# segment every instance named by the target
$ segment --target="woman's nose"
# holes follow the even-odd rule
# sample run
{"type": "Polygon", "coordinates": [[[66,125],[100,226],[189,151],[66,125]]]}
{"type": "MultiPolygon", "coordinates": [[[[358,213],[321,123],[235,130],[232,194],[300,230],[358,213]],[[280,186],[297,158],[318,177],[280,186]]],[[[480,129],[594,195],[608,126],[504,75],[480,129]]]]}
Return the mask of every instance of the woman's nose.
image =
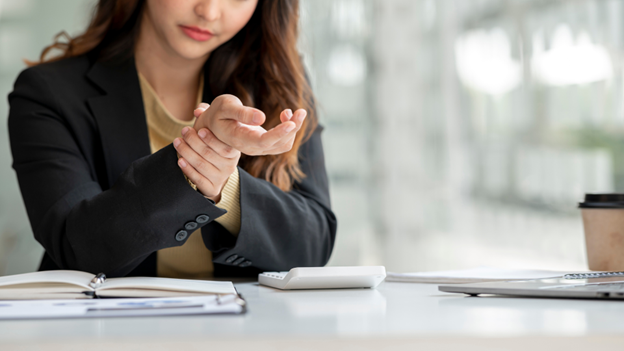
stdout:
{"type": "Polygon", "coordinates": [[[195,8],[195,12],[197,15],[210,22],[218,20],[221,16],[222,0],[202,0],[198,2],[195,8]]]}

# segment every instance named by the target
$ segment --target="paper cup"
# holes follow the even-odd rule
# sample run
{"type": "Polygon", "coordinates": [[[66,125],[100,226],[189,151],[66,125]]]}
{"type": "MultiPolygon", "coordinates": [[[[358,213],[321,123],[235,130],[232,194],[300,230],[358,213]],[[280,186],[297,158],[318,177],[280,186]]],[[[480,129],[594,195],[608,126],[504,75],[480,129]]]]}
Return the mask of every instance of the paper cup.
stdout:
{"type": "Polygon", "coordinates": [[[586,194],[585,201],[578,205],[581,210],[584,228],[588,263],[590,270],[599,271],[624,271],[624,194],[586,194]]]}

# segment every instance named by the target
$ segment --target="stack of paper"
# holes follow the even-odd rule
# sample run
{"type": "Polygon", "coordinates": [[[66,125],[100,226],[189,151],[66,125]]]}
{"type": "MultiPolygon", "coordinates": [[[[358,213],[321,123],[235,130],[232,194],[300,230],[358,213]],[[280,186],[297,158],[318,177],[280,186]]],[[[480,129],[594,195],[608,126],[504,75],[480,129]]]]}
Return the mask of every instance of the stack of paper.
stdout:
{"type": "Polygon", "coordinates": [[[203,296],[168,298],[159,299],[155,298],[100,299],[82,300],[42,300],[0,301],[0,320],[7,319],[72,318],[142,316],[182,315],[203,314],[239,314],[245,312],[245,302],[240,297],[233,295],[209,295],[203,296]]]}
{"type": "Polygon", "coordinates": [[[146,277],[130,277],[106,279],[104,274],[95,275],[79,271],[58,270],[29,273],[0,277],[0,320],[7,319],[88,317],[108,317],[203,314],[245,313],[245,302],[237,293],[232,281],[207,281],[146,277]],[[102,299],[97,297],[122,297],[119,299],[102,299]]]}
{"type": "Polygon", "coordinates": [[[386,282],[392,282],[426,283],[437,284],[454,284],[499,281],[523,280],[555,278],[571,273],[579,273],[578,271],[570,272],[538,270],[499,269],[488,267],[481,267],[472,269],[445,271],[429,272],[407,273],[397,273],[387,272],[386,282]]]}

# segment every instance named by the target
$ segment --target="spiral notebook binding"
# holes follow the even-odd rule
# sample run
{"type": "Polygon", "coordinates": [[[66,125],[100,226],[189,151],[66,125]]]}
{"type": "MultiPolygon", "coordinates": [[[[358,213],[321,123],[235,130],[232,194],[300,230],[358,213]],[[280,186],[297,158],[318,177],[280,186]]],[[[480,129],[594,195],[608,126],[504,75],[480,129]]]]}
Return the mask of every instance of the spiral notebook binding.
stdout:
{"type": "Polygon", "coordinates": [[[579,279],[600,278],[615,277],[624,276],[624,271],[621,271],[617,272],[605,272],[587,273],[583,273],[567,274],[562,277],[565,279],[579,279]]]}
{"type": "Polygon", "coordinates": [[[100,273],[95,276],[94,277],[89,284],[90,287],[94,289],[96,289],[100,287],[105,281],[106,280],[106,276],[104,273],[100,273]]]}

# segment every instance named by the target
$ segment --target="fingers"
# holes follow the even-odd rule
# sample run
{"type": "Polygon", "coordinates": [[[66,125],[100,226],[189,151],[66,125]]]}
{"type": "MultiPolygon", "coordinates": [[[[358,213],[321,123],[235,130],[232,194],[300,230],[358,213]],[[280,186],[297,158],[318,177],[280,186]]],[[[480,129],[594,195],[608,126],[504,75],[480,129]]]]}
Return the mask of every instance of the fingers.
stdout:
{"type": "MultiPolygon", "coordinates": [[[[295,112],[295,114],[291,117],[291,121],[295,123],[297,127],[283,138],[282,139],[283,141],[276,143],[274,147],[280,147],[284,145],[290,144],[291,148],[296,135],[302,127],[307,114],[306,110],[300,109],[295,112]]],[[[289,147],[287,151],[291,149],[289,147]]]]}
{"type": "MultiPolygon", "coordinates": [[[[230,124],[234,127],[226,134],[230,136],[223,141],[241,152],[251,156],[275,154],[279,154],[287,151],[291,148],[297,133],[301,128],[305,119],[307,114],[305,110],[299,108],[289,120],[280,124],[274,128],[268,131],[259,126],[251,126],[241,123],[236,123],[230,124]]],[[[280,119],[288,117],[289,113],[286,110],[280,115],[280,119]]]]}
{"type": "Polygon", "coordinates": [[[278,145],[276,145],[271,149],[266,152],[266,154],[274,155],[278,155],[289,151],[292,149],[295,139],[294,137],[287,141],[278,145]]]}
{"type": "Polygon", "coordinates": [[[197,118],[210,107],[210,105],[206,103],[203,102],[198,105],[198,106],[194,111],[194,116],[197,118]]]}
{"type": "Polygon", "coordinates": [[[219,201],[221,192],[230,175],[235,171],[240,157],[240,152],[231,148],[220,141],[207,129],[201,129],[199,134],[193,128],[185,127],[182,132],[183,137],[174,139],[173,145],[179,155],[178,165],[186,176],[190,180],[196,185],[200,193],[216,202],[219,201]],[[228,158],[219,154],[219,152],[232,157],[228,158]],[[220,150],[218,152],[213,149],[213,146],[220,150]]]}
{"type": "Polygon", "coordinates": [[[198,130],[205,126],[208,121],[209,123],[209,118],[205,117],[202,117],[202,116],[210,106],[209,104],[205,103],[200,103],[197,108],[193,111],[193,113],[196,119],[194,124],[193,127],[197,130],[198,130]]]}
{"type": "Polygon", "coordinates": [[[255,108],[243,106],[240,100],[234,96],[230,95],[221,95],[214,100],[213,105],[219,104],[221,112],[219,116],[220,119],[231,119],[249,125],[261,125],[265,122],[266,118],[263,112],[255,108]]]}
{"type": "Polygon", "coordinates": [[[288,121],[270,130],[265,133],[260,137],[259,146],[260,147],[265,150],[269,150],[273,148],[277,144],[285,139],[289,133],[293,132],[297,128],[294,122],[288,121]]]}
{"type": "Polygon", "coordinates": [[[219,155],[224,158],[229,159],[236,158],[240,156],[240,152],[232,147],[224,143],[220,140],[209,130],[205,128],[203,128],[198,131],[197,135],[203,142],[206,145],[213,150],[219,155]]]}
{"type": "Polygon", "coordinates": [[[298,109],[300,110],[295,111],[294,115],[291,117],[290,121],[295,123],[296,127],[296,128],[289,132],[285,139],[286,139],[291,136],[294,138],[294,137],[299,130],[300,130],[307,115],[306,111],[302,109],[298,109]]]}
{"type": "MultiPolygon", "coordinates": [[[[219,169],[213,164],[205,159],[198,153],[190,147],[184,139],[176,138],[173,143],[174,146],[181,158],[184,158],[186,162],[192,166],[201,175],[208,180],[211,179],[219,179],[219,169]]],[[[190,178],[199,188],[199,184],[190,178]]],[[[183,166],[179,164],[181,167],[183,166]]]]}
{"type": "MultiPolygon", "coordinates": [[[[226,159],[239,158],[240,152],[250,155],[263,155],[283,153],[291,149],[297,133],[302,127],[307,115],[306,110],[300,109],[294,112],[288,108],[280,113],[279,118],[281,123],[269,131],[265,130],[262,125],[266,120],[265,114],[260,110],[250,107],[243,106],[242,101],[233,95],[222,95],[214,99],[211,105],[201,104],[194,112],[196,116],[200,116],[193,127],[197,130],[197,137],[213,152],[226,159]]],[[[210,156],[210,154],[201,143],[195,142],[193,134],[187,141],[193,149],[201,155],[210,156]]],[[[219,163],[214,166],[220,167],[219,163]]]]}
{"type": "Polygon", "coordinates": [[[280,115],[280,121],[283,123],[288,121],[293,117],[293,113],[291,109],[287,109],[283,111],[282,112],[280,115]]]}
{"type": "Polygon", "coordinates": [[[214,165],[218,169],[222,171],[231,168],[232,159],[237,158],[239,154],[238,151],[224,144],[215,137],[209,130],[203,128],[197,133],[193,128],[185,127],[182,131],[182,135],[184,140],[190,148],[198,154],[204,159],[214,165]],[[218,152],[215,147],[219,148],[218,152]]]}
{"type": "Polygon", "coordinates": [[[178,159],[178,164],[184,174],[190,180],[196,185],[198,189],[204,196],[213,197],[217,195],[215,189],[216,189],[213,183],[207,178],[202,175],[192,166],[187,162],[185,158],[182,157],[178,159]]]}
{"type": "Polygon", "coordinates": [[[261,125],[265,122],[266,118],[264,114],[260,111],[256,109],[248,107],[242,106],[230,106],[225,112],[222,116],[223,117],[237,121],[245,124],[252,125],[261,125]]]}
{"type": "Polygon", "coordinates": [[[270,130],[261,137],[265,138],[263,142],[269,143],[270,148],[279,148],[285,145],[292,144],[297,133],[301,128],[306,117],[307,113],[304,109],[299,109],[294,114],[290,121],[285,122],[270,130]]]}
{"type": "Polygon", "coordinates": [[[298,127],[299,130],[303,124],[303,122],[307,116],[307,111],[303,109],[297,109],[291,119],[291,121],[295,122],[295,123],[298,127]]]}

